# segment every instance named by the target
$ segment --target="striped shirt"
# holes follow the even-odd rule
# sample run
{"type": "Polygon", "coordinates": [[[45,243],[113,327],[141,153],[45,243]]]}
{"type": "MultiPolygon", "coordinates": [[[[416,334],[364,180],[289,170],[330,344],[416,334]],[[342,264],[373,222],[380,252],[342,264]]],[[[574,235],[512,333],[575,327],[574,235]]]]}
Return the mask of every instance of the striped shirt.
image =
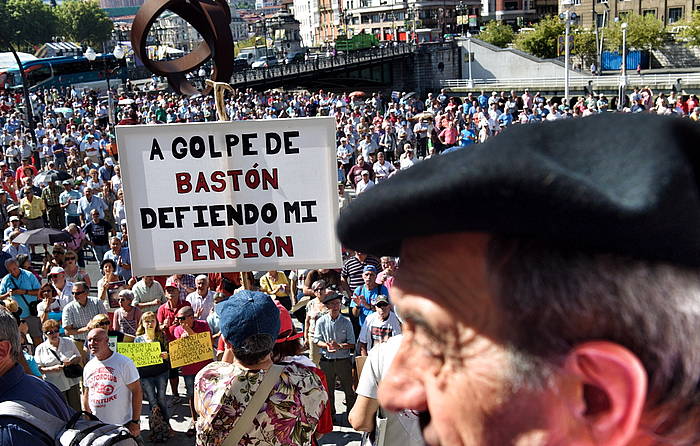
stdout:
{"type": "Polygon", "coordinates": [[[364,267],[367,265],[372,265],[379,270],[379,260],[371,256],[367,256],[364,262],[360,261],[357,256],[353,256],[344,263],[341,273],[342,277],[347,281],[350,289],[352,290],[365,284],[362,277],[364,267]]]}
{"type": "MultiPolygon", "coordinates": [[[[70,326],[76,329],[86,327],[93,317],[99,314],[108,314],[101,300],[94,297],[87,297],[87,301],[85,306],[83,306],[76,300],[72,301],[64,307],[62,318],[63,327],[66,328],[70,326]]],[[[78,334],[72,335],[72,339],[85,341],[87,333],[78,334]]]]}

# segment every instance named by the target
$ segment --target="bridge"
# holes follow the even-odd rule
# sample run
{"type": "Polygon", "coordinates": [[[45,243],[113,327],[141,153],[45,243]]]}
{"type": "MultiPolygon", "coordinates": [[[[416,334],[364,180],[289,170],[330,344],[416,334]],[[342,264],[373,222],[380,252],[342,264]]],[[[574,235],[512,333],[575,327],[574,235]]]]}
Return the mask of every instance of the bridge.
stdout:
{"type": "Polygon", "coordinates": [[[344,53],[329,57],[319,57],[301,62],[274,66],[266,68],[248,69],[233,74],[230,84],[236,88],[272,88],[276,87],[287,88],[303,87],[316,89],[321,88],[334,88],[355,89],[391,85],[395,79],[395,73],[392,67],[397,65],[403,68],[413,56],[417,46],[411,44],[401,43],[401,44],[344,53]]]}

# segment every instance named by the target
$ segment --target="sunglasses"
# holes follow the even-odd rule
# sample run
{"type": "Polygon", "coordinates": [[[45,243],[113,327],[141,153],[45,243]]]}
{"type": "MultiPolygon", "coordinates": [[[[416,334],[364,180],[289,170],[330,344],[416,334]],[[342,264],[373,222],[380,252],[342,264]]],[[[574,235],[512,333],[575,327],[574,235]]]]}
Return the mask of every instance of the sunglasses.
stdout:
{"type": "Polygon", "coordinates": [[[65,259],[63,260],[69,261],[76,260],[76,257],[65,257],[65,259]]]}
{"type": "Polygon", "coordinates": [[[177,316],[176,318],[177,320],[182,321],[186,320],[189,316],[177,316]]]}
{"type": "Polygon", "coordinates": [[[97,326],[109,326],[110,324],[110,322],[108,321],[104,321],[99,323],[98,322],[97,326]]]}
{"type": "Polygon", "coordinates": [[[47,335],[50,335],[59,333],[59,331],[57,330],[49,330],[51,331],[47,331],[43,332],[47,335]]]}

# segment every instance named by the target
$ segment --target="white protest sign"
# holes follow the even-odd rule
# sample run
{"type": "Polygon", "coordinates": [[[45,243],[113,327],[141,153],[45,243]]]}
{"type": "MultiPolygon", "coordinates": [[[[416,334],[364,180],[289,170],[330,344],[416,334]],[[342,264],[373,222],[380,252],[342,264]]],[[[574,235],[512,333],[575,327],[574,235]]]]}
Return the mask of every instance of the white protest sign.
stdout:
{"type": "Polygon", "coordinates": [[[137,275],[313,268],[338,268],[342,263],[340,246],[333,228],[338,215],[335,122],[333,117],[157,125],[120,126],[116,129],[125,200],[132,270],[137,275]]]}

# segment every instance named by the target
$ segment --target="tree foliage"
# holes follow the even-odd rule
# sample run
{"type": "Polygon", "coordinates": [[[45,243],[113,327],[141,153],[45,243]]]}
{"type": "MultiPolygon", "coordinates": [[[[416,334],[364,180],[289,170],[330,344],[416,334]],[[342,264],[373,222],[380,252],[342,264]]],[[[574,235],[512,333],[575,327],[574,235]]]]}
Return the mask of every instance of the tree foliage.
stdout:
{"type": "Polygon", "coordinates": [[[534,30],[519,35],[515,42],[516,47],[521,50],[541,58],[553,58],[557,56],[557,38],[564,35],[565,25],[558,17],[548,16],[543,19],[534,26],[534,30]]]}
{"type": "Polygon", "coordinates": [[[113,23],[99,6],[98,1],[67,0],[54,9],[59,20],[60,30],[63,36],[69,40],[94,46],[99,48],[102,42],[109,40],[113,27],[113,23]]]}
{"type": "Polygon", "coordinates": [[[486,25],[483,31],[480,32],[478,36],[480,40],[482,40],[490,44],[503,48],[512,43],[515,37],[515,34],[511,26],[497,21],[489,21],[486,25]]]}
{"type": "Polygon", "coordinates": [[[607,30],[606,28],[604,46],[611,51],[619,51],[622,46],[622,23],[627,23],[626,42],[626,46],[628,50],[639,50],[656,49],[663,43],[664,33],[664,27],[661,20],[650,14],[645,15],[631,14],[619,22],[613,22],[607,30]]]}
{"type": "Polygon", "coordinates": [[[589,30],[576,28],[573,33],[574,39],[572,53],[573,54],[578,57],[582,67],[587,67],[592,63],[596,62],[597,54],[595,34],[589,30]]]}
{"type": "Polygon", "coordinates": [[[692,14],[689,20],[684,24],[688,26],[679,33],[679,37],[683,38],[686,42],[688,46],[700,46],[700,11],[695,10],[692,14]]]}
{"type": "Polygon", "coordinates": [[[4,41],[8,41],[21,50],[29,50],[34,45],[41,44],[52,40],[56,33],[58,26],[58,22],[51,8],[40,0],[7,0],[7,2],[0,2],[0,35],[4,41]]]}

